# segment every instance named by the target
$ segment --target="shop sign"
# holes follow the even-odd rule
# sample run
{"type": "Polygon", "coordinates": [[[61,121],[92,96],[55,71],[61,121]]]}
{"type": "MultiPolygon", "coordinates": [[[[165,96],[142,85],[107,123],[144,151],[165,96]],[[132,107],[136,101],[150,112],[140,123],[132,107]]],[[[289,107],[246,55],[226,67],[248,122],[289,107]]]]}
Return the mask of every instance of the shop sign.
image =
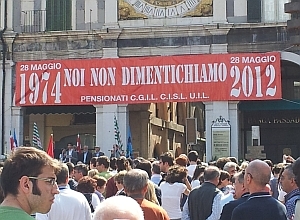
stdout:
{"type": "Polygon", "coordinates": [[[47,105],[84,105],[107,104],[128,104],[141,103],[215,101],[238,100],[260,100],[281,99],[281,89],[280,52],[266,53],[224,54],[150,57],[104,59],[60,60],[50,60],[17,62],[16,67],[16,86],[15,93],[17,106],[47,105]]]}

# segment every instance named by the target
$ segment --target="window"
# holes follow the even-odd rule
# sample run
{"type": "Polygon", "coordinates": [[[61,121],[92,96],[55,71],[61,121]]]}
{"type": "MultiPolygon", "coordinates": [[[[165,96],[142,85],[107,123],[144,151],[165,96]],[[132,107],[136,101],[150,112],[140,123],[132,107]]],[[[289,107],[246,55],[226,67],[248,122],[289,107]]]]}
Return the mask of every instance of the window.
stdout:
{"type": "Polygon", "coordinates": [[[46,5],[46,30],[49,31],[54,31],[71,30],[71,10],[72,12],[71,1],[73,0],[47,0],[46,5]]]}
{"type": "Polygon", "coordinates": [[[284,12],[284,4],[290,1],[291,0],[262,0],[262,22],[266,23],[281,22],[285,22],[290,19],[290,15],[289,14],[284,12]]]}

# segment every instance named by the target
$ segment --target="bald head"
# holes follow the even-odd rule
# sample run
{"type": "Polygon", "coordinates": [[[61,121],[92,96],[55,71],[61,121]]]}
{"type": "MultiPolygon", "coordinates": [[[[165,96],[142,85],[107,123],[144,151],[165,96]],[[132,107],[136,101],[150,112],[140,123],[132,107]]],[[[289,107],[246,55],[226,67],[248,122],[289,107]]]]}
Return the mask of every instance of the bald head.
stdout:
{"type": "Polygon", "coordinates": [[[250,175],[252,179],[254,184],[258,187],[264,187],[269,183],[271,175],[271,170],[267,163],[263,161],[259,160],[255,160],[251,162],[250,162],[246,169],[245,179],[246,177],[250,175]]]}

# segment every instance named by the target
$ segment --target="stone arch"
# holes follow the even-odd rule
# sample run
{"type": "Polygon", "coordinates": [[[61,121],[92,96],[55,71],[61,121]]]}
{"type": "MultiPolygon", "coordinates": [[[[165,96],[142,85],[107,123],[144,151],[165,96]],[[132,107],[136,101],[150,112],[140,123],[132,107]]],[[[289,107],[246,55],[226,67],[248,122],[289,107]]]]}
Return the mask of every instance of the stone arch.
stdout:
{"type": "Polygon", "coordinates": [[[300,56],[297,54],[291,52],[281,51],[281,60],[289,61],[299,65],[300,67],[300,56]]]}

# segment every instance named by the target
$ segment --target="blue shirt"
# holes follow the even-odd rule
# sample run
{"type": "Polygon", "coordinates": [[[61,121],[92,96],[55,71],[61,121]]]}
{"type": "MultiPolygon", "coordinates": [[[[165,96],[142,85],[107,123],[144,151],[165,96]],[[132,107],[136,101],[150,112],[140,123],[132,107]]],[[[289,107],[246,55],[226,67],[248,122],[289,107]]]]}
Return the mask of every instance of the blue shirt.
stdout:
{"type": "Polygon", "coordinates": [[[285,195],[285,204],[287,212],[287,215],[288,219],[292,219],[293,214],[294,216],[295,211],[296,201],[299,200],[300,195],[300,191],[298,187],[297,189],[292,190],[292,191],[285,195]]]}

